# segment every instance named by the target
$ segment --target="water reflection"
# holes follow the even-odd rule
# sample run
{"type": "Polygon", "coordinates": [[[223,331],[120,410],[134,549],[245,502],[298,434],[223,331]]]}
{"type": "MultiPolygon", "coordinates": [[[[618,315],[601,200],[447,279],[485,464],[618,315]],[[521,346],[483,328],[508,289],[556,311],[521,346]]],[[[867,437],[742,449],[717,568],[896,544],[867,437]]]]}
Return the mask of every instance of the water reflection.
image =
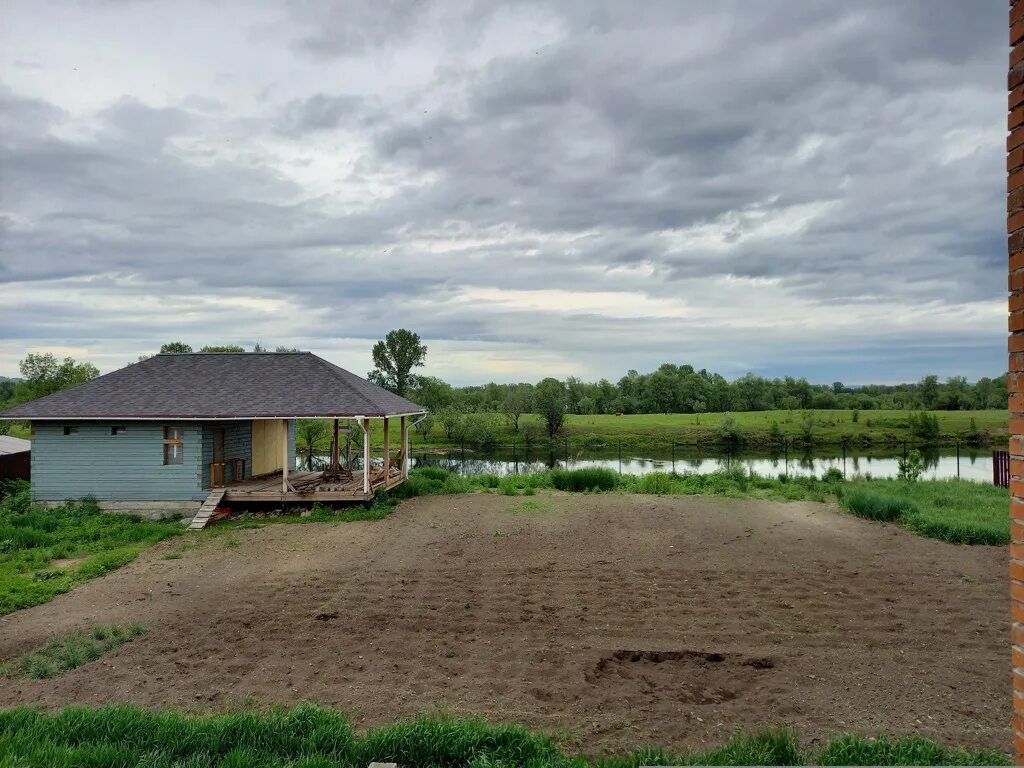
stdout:
{"type": "MultiPolygon", "coordinates": [[[[717,452],[713,450],[677,452],[674,458],[670,455],[630,455],[624,448],[621,458],[616,450],[524,450],[520,448],[480,452],[453,450],[446,452],[412,450],[410,456],[413,466],[436,466],[463,474],[490,474],[501,475],[538,471],[558,467],[578,468],[603,467],[625,474],[642,475],[652,472],[709,473],[741,466],[760,475],[775,477],[781,475],[820,476],[830,468],[836,468],[847,476],[896,477],[898,473],[898,460],[903,454],[903,449],[842,455],[842,450],[759,454],[717,452]]],[[[961,449],[959,457],[954,449],[922,449],[925,479],[960,478],[990,482],[992,475],[992,451],[985,449],[961,449]]]]}

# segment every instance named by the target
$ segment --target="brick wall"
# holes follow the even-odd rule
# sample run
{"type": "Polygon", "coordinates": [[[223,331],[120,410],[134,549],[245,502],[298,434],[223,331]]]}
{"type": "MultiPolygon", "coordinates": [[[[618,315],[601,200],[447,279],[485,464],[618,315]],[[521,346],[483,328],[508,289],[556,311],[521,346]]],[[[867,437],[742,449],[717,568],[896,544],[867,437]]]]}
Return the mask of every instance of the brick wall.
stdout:
{"type": "Polygon", "coordinates": [[[1007,192],[1007,218],[1009,273],[1009,356],[1011,487],[1012,542],[1010,556],[1013,684],[1014,706],[1014,744],[1017,764],[1024,764],[1024,0],[1011,0],[1009,9],[1010,45],[1008,83],[1007,192]]]}

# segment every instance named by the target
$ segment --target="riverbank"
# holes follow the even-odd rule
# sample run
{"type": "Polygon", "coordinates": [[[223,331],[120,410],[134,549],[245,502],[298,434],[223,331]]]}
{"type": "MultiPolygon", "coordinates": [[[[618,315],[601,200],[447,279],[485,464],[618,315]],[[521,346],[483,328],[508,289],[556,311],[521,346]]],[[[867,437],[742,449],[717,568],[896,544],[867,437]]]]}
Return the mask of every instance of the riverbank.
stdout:
{"type": "MultiPolygon", "coordinates": [[[[672,446],[709,446],[729,443],[750,448],[769,448],[786,442],[793,447],[836,445],[894,447],[907,443],[1002,445],[1007,441],[1008,413],[1002,410],[926,412],[937,421],[937,433],[924,437],[914,423],[917,412],[901,410],[847,411],[834,410],[794,411],[777,410],[739,413],[601,415],[569,415],[558,435],[549,441],[541,416],[534,414],[521,415],[518,430],[513,430],[501,414],[470,414],[464,417],[467,421],[448,436],[442,423],[436,417],[426,438],[417,432],[411,438],[416,448],[472,446],[485,442],[501,445],[539,445],[568,443],[576,447],[620,446],[629,450],[663,450],[672,446]]],[[[374,441],[379,444],[381,436],[378,429],[374,441]]]]}

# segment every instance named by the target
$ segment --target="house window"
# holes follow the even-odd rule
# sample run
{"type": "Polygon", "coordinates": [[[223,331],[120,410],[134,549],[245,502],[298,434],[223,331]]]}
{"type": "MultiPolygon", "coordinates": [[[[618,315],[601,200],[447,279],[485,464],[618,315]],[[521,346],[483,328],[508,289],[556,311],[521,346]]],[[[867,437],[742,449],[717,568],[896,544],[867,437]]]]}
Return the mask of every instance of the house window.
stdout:
{"type": "Polygon", "coordinates": [[[111,426],[111,435],[114,436],[120,435],[124,433],[126,428],[123,426],[111,426]]]}
{"type": "Polygon", "coordinates": [[[163,452],[164,465],[183,464],[183,428],[176,426],[164,426],[163,452]]]}
{"type": "Polygon", "coordinates": [[[79,428],[76,426],[63,426],[63,435],[68,436],[79,433],[79,428]]]}

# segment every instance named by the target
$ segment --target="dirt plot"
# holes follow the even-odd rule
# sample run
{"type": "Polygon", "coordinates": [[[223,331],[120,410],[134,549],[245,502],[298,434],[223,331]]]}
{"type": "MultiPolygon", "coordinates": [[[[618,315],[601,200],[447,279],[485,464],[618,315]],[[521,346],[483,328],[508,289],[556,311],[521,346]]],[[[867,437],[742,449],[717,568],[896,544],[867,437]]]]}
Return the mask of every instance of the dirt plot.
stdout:
{"type": "Polygon", "coordinates": [[[142,620],[152,632],[99,660],[51,681],[0,680],[0,705],[129,702],[207,709],[311,700],[342,707],[363,727],[437,708],[554,730],[569,745],[591,753],[655,743],[677,748],[722,742],[733,729],[792,723],[810,740],[841,731],[916,733],[947,743],[1009,750],[1011,744],[1007,549],[956,546],[914,536],[895,526],[866,522],[820,504],[612,495],[511,497],[477,495],[412,499],[383,522],[275,526],[232,532],[239,546],[225,547],[227,536],[207,537],[177,560],[161,559],[182,541],[163,542],[129,566],[36,608],[0,618],[0,657],[6,658],[67,630],[92,623],[142,620]]]}

